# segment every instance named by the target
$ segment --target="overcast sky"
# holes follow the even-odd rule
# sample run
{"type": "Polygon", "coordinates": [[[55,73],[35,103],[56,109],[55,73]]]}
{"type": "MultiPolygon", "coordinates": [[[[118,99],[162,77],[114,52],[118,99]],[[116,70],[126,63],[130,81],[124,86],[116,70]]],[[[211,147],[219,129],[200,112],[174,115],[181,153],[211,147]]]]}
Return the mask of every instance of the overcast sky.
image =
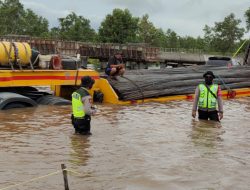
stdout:
{"type": "Polygon", "coordinates": [[[245,27],[244,13],[250,6],[250,0],[19,0],[25,6],[23,7],[32,9],[35,13],[48,19],[51,27],[58,26],[58,18],[67,16],[70,12],[74,12],[78,15],[90,20],[91,26],[97,31],[100,25],[106,15],[112,13],[113,8],[128,9],[132,15],[140,17],[145,14],[149,14],[149,19],[157,28],[161,28],[165,31],[170,28],[175,31],[178,35],[183,36],[189,35],[194,37],[203,36],[203,29],[206,23],[209,26],[214,26],[214,22],[220,22],[231,13],[235,13],[236,17],[242,20],[242,26],[245,27]]]}

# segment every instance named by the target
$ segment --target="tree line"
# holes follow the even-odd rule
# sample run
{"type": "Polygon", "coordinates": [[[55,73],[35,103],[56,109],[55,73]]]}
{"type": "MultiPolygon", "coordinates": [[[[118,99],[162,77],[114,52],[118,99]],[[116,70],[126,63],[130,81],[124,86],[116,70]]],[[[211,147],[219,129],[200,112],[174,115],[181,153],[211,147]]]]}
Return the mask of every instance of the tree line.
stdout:
{"type": "Polygon", "coordinates": [[[58,27],[49,28],[49,23],[47,19],[34,13],[31,9],[24,9],[24,6],[17,0],[0,0],[0,35],[27,35],[35,37],[40,37],[67,40],[90,42],[117,43],[144,43],[163,48],[174,48],[199,49],[205,52],[219,52],[223,53],[228,52],[233,52],[247,39],[243,39],[244,35],[245,34],[250,31],[250,7],[246,10],[244,15],[246,22],[246,26],[245,28],[240,25],[242,21],[240,19],[236,18],[234,12],[225,17],[223,21],[215,22],[213,26],[205,25],[203,30],[204,32],[204,37],[180,36],[174,31],[168,28],[165,32],[162,28],[157,28],[150,20],[148,14],[138,17],[133,16],[128,9],[115,9],[103,19],[97,32],[92,27],[91,29],[90,21],[82,16],[72,12],[63,18],[58,18],[59,23],[58,27]]]}

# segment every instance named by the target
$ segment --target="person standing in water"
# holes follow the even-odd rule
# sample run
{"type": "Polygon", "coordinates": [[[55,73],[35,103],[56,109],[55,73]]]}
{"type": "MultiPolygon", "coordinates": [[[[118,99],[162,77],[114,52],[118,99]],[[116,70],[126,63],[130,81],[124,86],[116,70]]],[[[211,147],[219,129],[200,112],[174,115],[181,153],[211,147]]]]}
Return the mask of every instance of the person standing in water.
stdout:
{"type": "Polygon", "coordinates": [[[96,113],[96,109],[92,106],[92,99],[88,91],[89,90],[91,89],[95,81],[89,76],[83,76],[81,80],[81,87],[72,94],[72,112],[73,112],[71,117],[72,121],[72,125],[74,126],[75,130],[75,132],[84,135],[91,135],[90,129],[91,127],[90,123],[91,121],[91,115],[93,115],[96,113]]]}
{"type": "Polygon", "coordinates": [[[192,117],[195,118],[196,116],[197,108],[198,106],[198,118],[203,120],[207,120],[220,121],[223,117],[223,105],[222,98],[221,89],[219,85],[212,82],[215,77],[212,71],[207,71],[203,76],[205,80],[205,83],[202,83],[198,85],[195,91],[195,93],[192,111],[192,117]],[[217,109],[218,106],[218,111],[217,109]]]}

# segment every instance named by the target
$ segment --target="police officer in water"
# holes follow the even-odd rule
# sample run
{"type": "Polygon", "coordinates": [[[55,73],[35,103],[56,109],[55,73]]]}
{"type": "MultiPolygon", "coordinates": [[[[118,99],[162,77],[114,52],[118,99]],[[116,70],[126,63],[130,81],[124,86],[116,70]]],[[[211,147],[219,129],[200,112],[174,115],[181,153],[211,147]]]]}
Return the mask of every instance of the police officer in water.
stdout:
{"type": "Polygon", "coordinates": [[[92,87],[95,81],[89,76],[83,76],[81,80],[81,87],[72,94],[72,112],[73,112],[71,117],[72,121],[72,125],[74,126],[75,130],[75,132],[84,135],[91,135],[90,128],[91,128],[90,124],[91,120],[91,115],[93,115],[96,113],[96,109],[92,106],[92,98],[89,93],[88,90],[90,90],[92,87]]]}
{"type": "Polygon", "coordinates": [[[197,105],[198,107],[198,117],[199,119],[208,120],[208,119],[216,121],[220,121],[223,117],[223,105],[222,98],[221,89],[219,85],[212,82],[215,77],[212,71],[206,71],[208,72],[204,73],[203,77],[205,80],[205,82],[198,85],[195,91],[195,95],[193,104],[192,113],[192,117],[194,118],[196,117],[197,105]],[[217,108],[218,106],[218,110],[217,112],[217,108]]]}

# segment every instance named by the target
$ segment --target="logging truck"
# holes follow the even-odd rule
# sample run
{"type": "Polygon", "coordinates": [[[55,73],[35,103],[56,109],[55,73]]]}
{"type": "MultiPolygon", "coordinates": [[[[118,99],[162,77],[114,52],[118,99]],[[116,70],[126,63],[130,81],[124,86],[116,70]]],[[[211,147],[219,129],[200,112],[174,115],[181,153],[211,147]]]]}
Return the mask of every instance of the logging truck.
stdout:
{"type": "MultiPolygon", "coordinates": [[[[84,69],[75,61],[72,62],[68,61],[64,66],[62,63],[62,56],[58,55],[50,55],[48,59],[44,61],[39,53],[31,48],[28,43],[22,42],[12,42],[2,41],[0,44],[0,110],[4,110],[14,108],[32,107],[41,104],[63,105],[71,103],[71,95],[74,90],[79,87],[82,76],[91,76],[96,81],[90,92],[94,101],[98,102],[116,104],[127,104],[153,101],[164,102],[170,100],[183,100],[190,99],[194,96],[191,94],[167,96],[126,100],[122,101],[117,94],[106,78],[101,76],[97,71],[89,69],[84,69]],[[50,87],[51,91],[50,92],[41,90],[45,87],[50,87]],[[68,69],[67,64],[73,64],[74,68],[68,69]]],[[[250,88],[245,88],[243,89],[237,89],[237,96],[250,96],[250,88]]],[[[222,93],[226,98],[227,94],[226,91],[222,93]]],[[[248,56],[245,60],[249,60],[248,56]]]]}

